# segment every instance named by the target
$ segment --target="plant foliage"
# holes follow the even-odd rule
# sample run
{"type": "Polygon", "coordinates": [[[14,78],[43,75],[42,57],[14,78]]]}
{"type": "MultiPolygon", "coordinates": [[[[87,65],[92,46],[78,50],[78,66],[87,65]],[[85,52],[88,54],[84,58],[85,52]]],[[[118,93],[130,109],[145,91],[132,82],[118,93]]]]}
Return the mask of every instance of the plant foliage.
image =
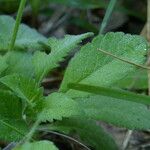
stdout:
{"type": "Polygon", "coordinates": [[[23,144],[25,145],[19,146],[13,149],[14,150],[58,150],[55,145],[51,142],[47,141],[38,141],[40,142],[28,143],[23,144]]]}
{"type": "MultiPolygon", "coordinates": [[[[119,87],[127,87],[122,82],[128,80],[130,75],[137,72],[137,65],[141,66],[145,63],[148,46],[147,41],[140,36],[136,35],[125,34],[121,32],[111,32],[104,35],[98,35],[90,42],[79,48],[79,44],[86,38],[93,36],[93,33],[87,33],[79,35],[66,35],[63,39],[47,38],[42,35],[35,30],[21,23],[17,36],[13,50],[9,52],[9,47],[15,20],[9,16],[0,16],[0,139],[7,142],[12,141],[20,142],[13,150],[57,150],[56,146],[51,142],[47,141],[39,141],[37,134],[41,125],[47,132],[55,130],[70,135],[70,132],[79,135],[81,140],[88,146],[96,149],[111,150],[116,150],[117,146],[115,142],[96,121],[103,121],[113,125],[130,129],[145,130],[150,129],[150,112],[146,105],[150,104],[148,96],[137,94],[123,90],[119,87]],[[59,90],[46,96],[44,94],[42,84],[43,79],[57,67],[71,51],[76,48],[80,49],[71,60],[67,68],[59,90]],[[116,58],[104,54],[100,49],[116,56],[116,58]],[[121,61],[121,59],[127,60],[127,62],[121,61]]],[[[73,4],[68,5],[78,5],[77,1],[65,1],[73,4]]],[[[38,10],[39,4],[35,7],[35,2],[31,1],[33,7],[38,10]]],[[[84,4],[85,0],[80,2],[84,4]]],[[[86,6],[87,7],[95,7],[93,6],[86,6]]]]}
{"type": "Polygon", "coordinates": [[[71,90],[67,88],[68,83],[76,83],[89,84],[95,86],[109,86],[113,85],[118,81],[122,79],[127,75],[136,69],[136,66],[131,65],[120,61],[113,58],[102,53],[100,53],[99,49],[101,49],[109,52],[114,54],[118,57],[120,57],[136,63],[141,65],[144,61],[147,48],[147,44],[145,40],[139,36],[121,33],[122,32],[117,32],[119,33],[108,33],[105,35],[100,35],[95,38],[92,42],[82,47],[79,53],[76,54],[76,55],[71,61],[66,71],[64,79],[61,86],[60,91],[67,92],[67,94],[73,96],[73,95],[77,96],[80,94],[75,91],[71,90]]]}

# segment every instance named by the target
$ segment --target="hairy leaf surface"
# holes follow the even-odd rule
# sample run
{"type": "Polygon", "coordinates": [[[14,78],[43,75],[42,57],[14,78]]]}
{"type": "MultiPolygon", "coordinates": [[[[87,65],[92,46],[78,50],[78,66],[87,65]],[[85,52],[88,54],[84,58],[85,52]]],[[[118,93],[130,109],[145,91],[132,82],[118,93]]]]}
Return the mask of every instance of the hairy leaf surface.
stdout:
{"type": "Polygon", "coordinates": [[[4,91],[0,91],[0,138],[1,140],[10,141],[15,141],[19,140],[25,135],[28,130],[27,126],[25,122],[22,118],[22,105],[20,100],[10,92],[4,91]]]}
{"type": "Polygon", "coordinates": [[[20,74],[22,75],[30,78],[33,77],[34,73],[34,71],[32,63],[32,55],[33,54],[24,52],[16,51],[10,51],[12,52],[8,52],[6,55],[6,60],[8,67],[6,71],[5,72],[6,76],[7,75],[15,73],[20,74]]]}
{"type": "Polygon", "coordinates": [[[73,90],[69,90],[67,86],[68,83],[78,83],[87,84],[95,86],[109,86],[113,85],[118,81],[122,79],[127,76],[130,72],[135,71],[136,67],[132,65],[113,58],[104,54],[97,50],[101,49],[109,52],[117,56],[138,64],[143,64],[145,60],[145,56],[147,48],[147,43],[142,37],[135,35],[125,34],[121,32],[116,32],[118,33],[108,33],[105,35],[100,35],[95,38],[92,42],[82,47],[79,53],[77,53],[73,59],[71,61],[66,71],[64,79],[61,85],[60,91],[67,92],[68,95],[73,96],[74,94],[78,95],[77,91],[73,90]]]}
{"type": "Polygon", "coordinates": [[[104,121],[108,123],[115,124],[113,125],[124,127],[130,129],[150,129],[150,111],[149,111],[147,106],[138,103],[125,101],[122,100],[109,97],[101,96],[92,96],[88,98],[84,98],[76,99],[85,111],[86,115],[90,118],[104,121]]]}
{"type": "Polygon", "coordinates": [[[32,78],[28,78],[24,76],[16,74],[12,74],[14,75],[8,75],[2,78],[0,78],[0,82],[7,86],[8,87],[19,97],[27,102],[31,107],[35,106],[37,102],[41,100],[43,92],[42,88],[39,88],[37,84],[32,78]]]}
{"type": "Polygon", "coordinates": [[[60,40],[54,38],[50,38],[47,44],[48,44],[49,47],[51,47],[51,53],[47,55],[46,53],[42,52],[36,52],[33,58],[33,62],[35,69],[36,80],[41,81],[44,76],[53,69],[57,67],[59,62],[63,61],[65,56],[67,56],[67,55],[72,49],[76,48],[79,43],[84,39],[88,37],[93,35],[93,33],[87,33],[85,34],[73,36],[69,35],[65,36],[65,38],[60,40]]]}
{"type": "Polygon", "coordinates": [[[147,70],[140,69],[140,70],[134,72],[129,74],[126,78],[118,82],[117,83],[116,85],[122,88],[127,88],[131,89],[129,88],[136,89],[147,89],[148,87],[148,74],[147,70]]]}
{"type": "Polygon", "coordinates": [[[44,102],[44,107],[43,111],[39,114],[39,117],[42,122],[49,121],[53,121],[53,119],[60,120],[63,118],[61,117],[67,117],[74,116],[82,114],[85,114],[82,111],[82,110],[76,101],[75,101],[61,93],[54,93],[52,94],[47,97],[46,98],[44,102]]]}

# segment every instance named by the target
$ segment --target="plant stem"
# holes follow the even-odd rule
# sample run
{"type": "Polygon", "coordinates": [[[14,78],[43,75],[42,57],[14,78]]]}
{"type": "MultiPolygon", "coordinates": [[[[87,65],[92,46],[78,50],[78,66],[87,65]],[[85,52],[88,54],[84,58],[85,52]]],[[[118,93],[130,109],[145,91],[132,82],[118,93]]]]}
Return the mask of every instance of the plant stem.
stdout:
{"type": "Polygon", "coordinates": [[[19,7],[17,16],[15,24],[13,31],[12,36],[9,47],[10,52],[12,50],[13,50],[15,43],[17,35],[19,28],[19,27],[21,20],[23,12],[26,2],[26,0],[21,0],[20,5],[19,7]]]}
{"type": "Polygon", "coordinates": [[[40,122],[39,118],[33,125],[31,129],[28,134],[27,134],[23,140],[23,142],[27,142],[30,141],[30,138],[31,140],[34,133],[38,127],[40,123],[40,122]]]}
{"type": "Polygon", "coordinates": [[[113,10],[117,1],[118,0],[110,0],[109,4],[107,9],[103,20],[101,26],[100,24],[100,29],[99,34],[103,34],[105,28],[109,20],[113,10]]]}
{"type": "Polygon", "coordinates": [[[145,69],[150,71],[150,67],[145,66],[138,64],[135,63],[125,59],[119,57],[113,54],[108,52],[101,49],[96,49],[99,51],[114,58],[126,63],[133,65],[140,68],[145,69]]]}

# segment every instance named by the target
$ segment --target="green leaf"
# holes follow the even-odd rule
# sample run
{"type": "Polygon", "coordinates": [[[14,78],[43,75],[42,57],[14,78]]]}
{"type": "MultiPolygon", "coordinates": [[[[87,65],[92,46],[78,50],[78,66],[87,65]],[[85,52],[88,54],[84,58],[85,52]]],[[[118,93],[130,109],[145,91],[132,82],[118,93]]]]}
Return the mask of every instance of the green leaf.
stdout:
{"type": "Polygon", "coordinates": [[[99,149],[106,150],[116,150],[118,149],[116,144],[111,137],[111,136],[108,135],[108,133],[106,133],[100,125],[97,125],[95,121],[89,119],[83,118],[81,118],[77,117],[79,118],[74,118],[64,119],[61,121],[57,122],[52,125],[50,125],[50,129],[53,130],[59,131],[61,132],[65,132],[69,130],[70,132],[74,131],[80,136],[81,140],[85,142],[88,145],[92,147],[97,150],[101,150],[99,149]]]}
{"type": "Polygon", "coordinates": [[[140,70],[134,72],[129,74],[126,78],[116,83],[116,87],[117,86],[121,88],[127,88],[131,89],[129,88],[136,89],[147,89],[148,87],[148,75],[147,70],[140,69],[140,70]]]}
{"type": "Polygon", "coordinates": [[[86,92],[92,93],[97,95],[108,96],[106,97],[118,98],[115,100],[119,99],[128,101],[140,103],[141,104],[150,105],[150,97],[145,95],[140,94],[136,94],[132,92],[127,91],[115,88],[101,87],[93,86],[82,84],[69,84],[69,87],[72,89],[81,91],[86,92]]]}
{"type": "Polygon", "coordinates": [[[11,75],[8,75],[4,77],[0,78],[0,82],[7,86],[8,87],[19,97],[24,100],[32,107],[33,107],[41,100],[43,96],[43,92],[42,88],[39,88],[37,84],[34,80],[34,79],[26,77],[21,75],[15,74],[11,75]]]}
{"type": "Polygon", "coordinates": [[[8,65],[8,67],[6,71],[5,70],[5,75],[14,74],[12,73],[17,73],[30,78],[33,77],[34,73],[34,71],[32,63],[32,55],[31,53],[27,53],[23,51],[24,52],[16,51],[10,51],[12,52],[8,52],[6,55],[6,61],[8,65]]]}
{"type": "Polygon", "coordinates": [[[137,103],[133,102],[125,101],[118,99],[113,98],[109,97],[101,96],[96,95],[98,96],[92,96],[88,98],[84,98],[76,99],[77,102],[79,102],[79,104],[84,110],[87,116],[92,119],[97,120],[105,121],[106,122],[120,127],[124,127],[130,129],[134,129],[143,130],[150,129],[150,112],[147,106],[137,103]]]}
{"type": "Polygon", "coordinates": [[[31,143],[26,143],[21,146],[18,146],[12,150],[58,150],[58,149],[53,143],[49,141],[43,140],[44,141],[39,141],[31,143]]]}
{"type": "Polygon", "coordinates": [[[4,91],[0,91],[0,140],[7,141],[17,141],[21,139],[27,133],[28,129],[26,124],[22,117],[22,104],[20,100],[10,92],[4,91]]]}
{"type": "Polygon", "coordinates": [[[101,49],[109,52],[117,56],[128,60],[137,64],[143,64],[145,60],[145,56],[147,48],[147,43],[142,37],[135,35],[125,34],[121,32],[114,33],[110,32],[112,33],[108,33],[105,35],[100,35],[95,38],[92,42],[82,47],[79,53],[77,53],[73,59],[71,61],[66,71],[64,79],[61,85],[60,91],[65,92],[70,96],[79,95],[75,90],[70,90],[67,88],[67,84],[70,83],[74,83],[87,84],[95,86],[112,86],[118,81],[122,79],[127,75],[132,72],[136,70],[136,66],[129,64],[113,58],[104,54],[97,50],[101,49]]]}
{"type": "Polygon", "coordinates": [[[72,100],[72,99],[67,97],[65,94],[59,93],[54,93],[45,98],[45,101],[43,102],[44,107],[43,111],[39,114],[39,117],[42,122],[48,121],[52,122],[54,119],[59,120],[63,119],[61,118],[63,117],[67,117],[79,115],[83,114],[82,110],[76,101],[72,100]]]}
{"type": "Polygon", "coordinates": [[[1,74],[8,66],[6,62],[6,58],[5,57],[0,55],[0,76],[1,74]]]}
{"type": "Polygon", "coordinates": [[[85,33],[87,34],[77,35],[68,35],[64,37],[66,38],[59,40],[54,38],[50,38],[47,44],[48,44],[49,47],[51,47],[51,53],[47,55],[46,53],[42,52],[36,52],[33,58],[33,65],[34,63],[36,77],[38,81],[41,81],[44,76],[53,69],[57,67],[59,62],[63,61],[65,56],[67,56],[67,55],[72,49],[76,48],[79,43],[84,39],[88,37],[93,35],[93,33],[85,33]]]}
{"type": "MultiPolygon", "coordinates": [[[[42,46],[38,43],[41,42],[46,42],[47,39],[36,31],[37,30],[32,29],[27,26],[23,24],[21,24],[20,27],[17,37],[14,50],[18,49],[29,50],[33,51],[34,50],[41,50],[42,48],[42,46]]],[[[12,32],[15,22],[15,21],[12,17],[4,15],[1,15],[0,18],[0,51],[7,51],[10,43],[9,43],[11,38],[12,32]]]]}

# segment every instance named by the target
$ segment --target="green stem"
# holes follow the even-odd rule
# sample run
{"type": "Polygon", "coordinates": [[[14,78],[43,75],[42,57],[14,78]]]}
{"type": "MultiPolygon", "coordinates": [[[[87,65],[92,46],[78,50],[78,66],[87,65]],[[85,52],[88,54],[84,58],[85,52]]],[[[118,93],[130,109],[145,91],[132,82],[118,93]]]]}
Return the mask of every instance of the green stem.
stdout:
{"type": "Polygon", "coordinates": [[[23,11],[26,3],[26,0],[21,0],[20,5],[19,7],[17,16],[14,29],[13,30],[12,37],[10,42],[9,49],[10,51],[13,50],[15,43],[17,35],[19,28],[20,23],[22,18],[23,11]]]}
{"type": "Polygon", "coordinates": [[[23,142],[29,142],[30,140],[31,138],[32,140],[32,137],[38,127],[40,123],[40,119],[38,119],[33,125],[30,131],[25,137],[23,140],[23,142]]]}
{"type": "Polygon", "coordinates": [[[102,34],[103,33],[106,26],[108,22],[114,8],[117,1],[118,0],[110,0],[110,2],[106,11],[104,18],[100,27],[99,35],[100,34],[102,34]]]}
{"type": "Polygon", "coordinates": [[[99,51],[114,58],[126,63],[130,64],[143,69],[150,70],[150,67],[145,66],[138,64],[135,63],[125,59],[119,57],[113,54],[108,52],[101,49],[96,49],[99,51]]]}

